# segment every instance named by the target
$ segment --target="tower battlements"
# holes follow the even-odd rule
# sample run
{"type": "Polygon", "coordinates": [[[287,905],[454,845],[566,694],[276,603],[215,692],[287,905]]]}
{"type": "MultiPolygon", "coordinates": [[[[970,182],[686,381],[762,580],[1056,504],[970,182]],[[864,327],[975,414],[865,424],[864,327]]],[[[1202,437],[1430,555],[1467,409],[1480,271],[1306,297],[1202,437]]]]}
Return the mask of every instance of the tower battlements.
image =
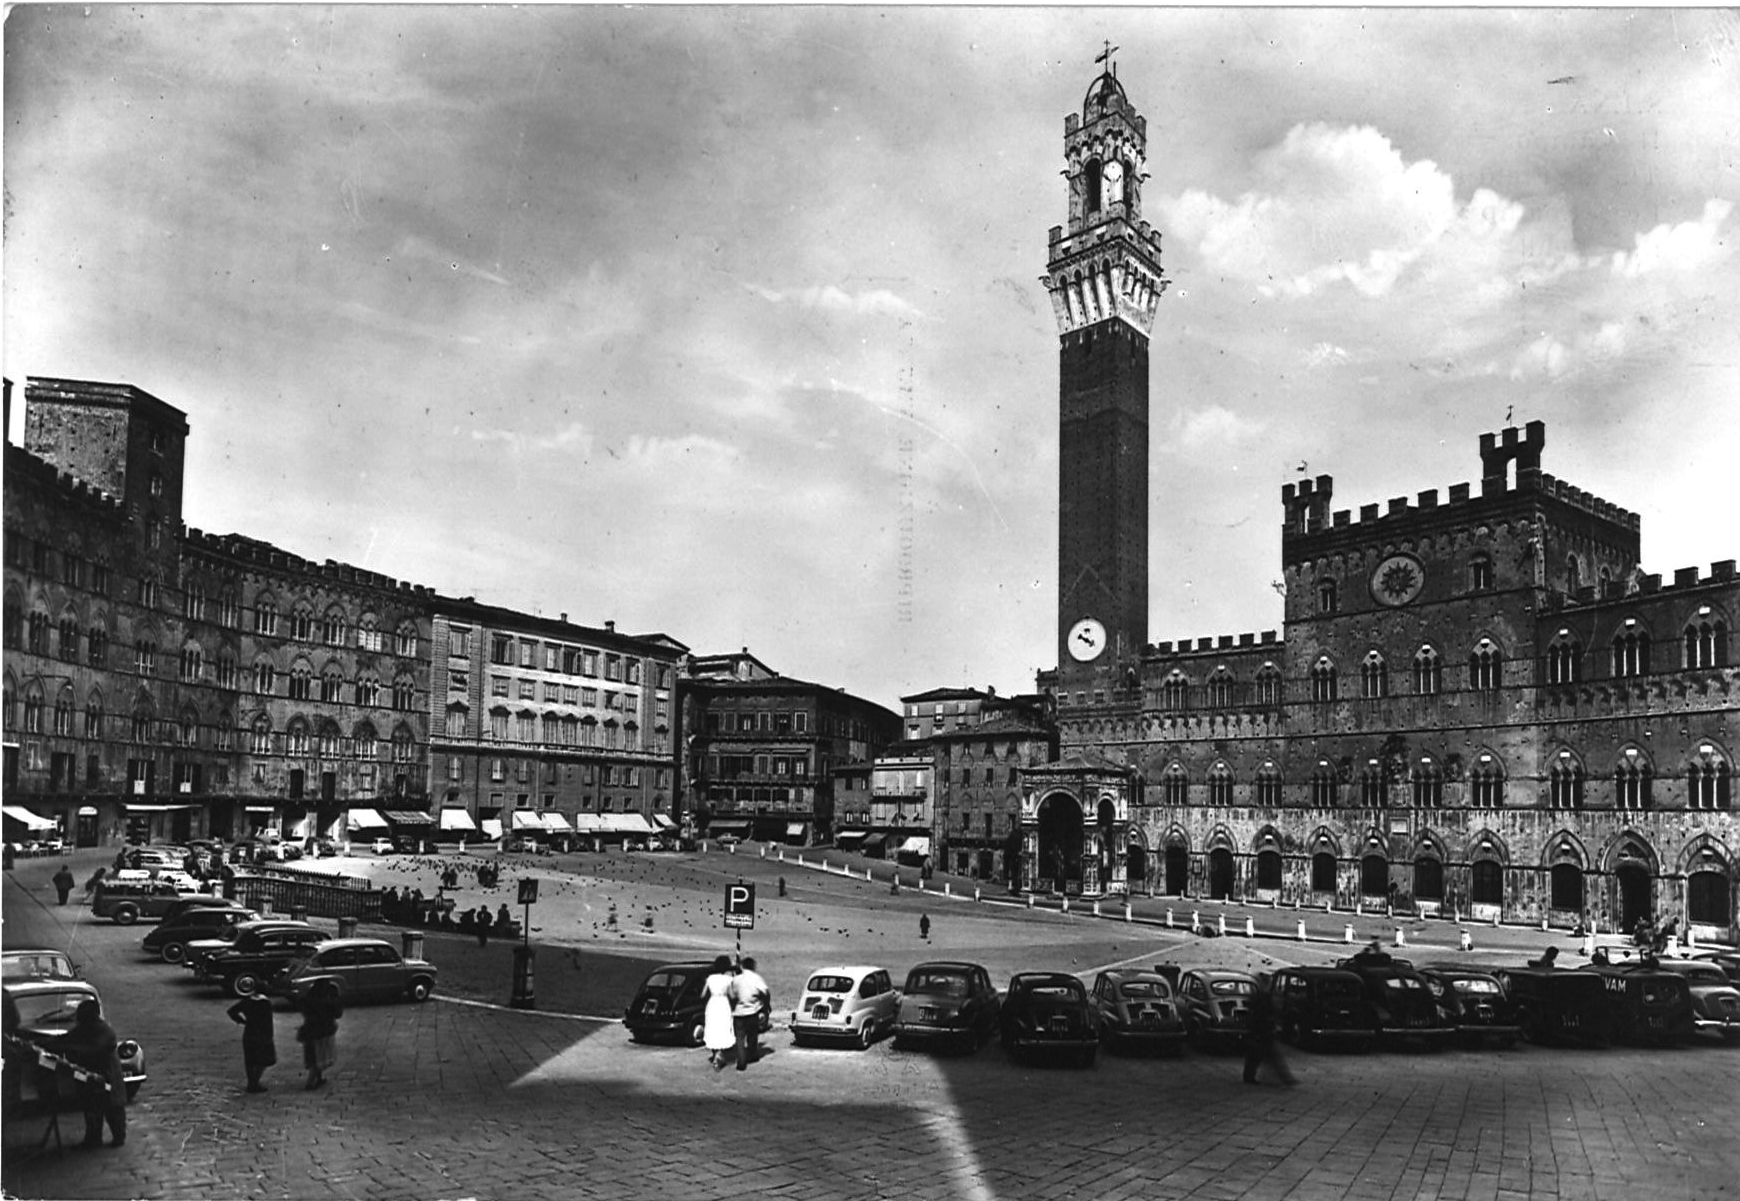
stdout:
{"type": "Polygon", "coordinates": [[[408,593],[419,596],[433,595],[433,588],[415,584],[331,559],[317,563],[265,542],[237,534],[215,535],[189,528],[184,545],[190,550],[272,571],[327,580],[350,587],[365,587],[385,591],[408,593]]]}

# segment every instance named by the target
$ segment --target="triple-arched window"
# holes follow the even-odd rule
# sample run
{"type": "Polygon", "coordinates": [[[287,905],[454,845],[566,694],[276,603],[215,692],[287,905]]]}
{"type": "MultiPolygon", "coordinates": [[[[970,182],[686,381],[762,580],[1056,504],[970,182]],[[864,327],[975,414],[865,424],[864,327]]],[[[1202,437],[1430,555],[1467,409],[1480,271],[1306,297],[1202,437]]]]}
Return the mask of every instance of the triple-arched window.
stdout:
{"type": "Polygon", "coordinates": [[[1683,633],[1683,666],[1687,668],[1705,668],[1726,666],[1728,662],[1728,633],[1725,620],[1705,606],[1687,625],[1683,633]]]}
{"type": "Polygon", "coordinates": [[[1650,670],[1650,635],[1637,622],[1635,618],[1628,618],[1619,632],[1615,635],[1611,645],[1612,674],[1616,679],[1648,674],[1650,670]]]}
{"type": "Polygon", "coordinates": [[[1337,670],[1334,662],[1328,655],[1321,655],[1311,668],[1312,698],[1314,702],[1327,702],[1336,700],[1338,695],[1337,670]]]}
{"type": "Polygon", "coordinates": [[[1414,691],[1419,695],[1436,695],[1442,691],[1442,662],[1436,650],[1429,645],[1422,645],[1416,653],[1413,660],[1414,691]]]}
{"type": "Polygon", "coordinates": [[[1374,649],[1368,652],[1361,664],[1361,696],[1368,699],[1379,698],[1388,696],[1388,685],[1387,664],[1381,652],[1374,649]]]}

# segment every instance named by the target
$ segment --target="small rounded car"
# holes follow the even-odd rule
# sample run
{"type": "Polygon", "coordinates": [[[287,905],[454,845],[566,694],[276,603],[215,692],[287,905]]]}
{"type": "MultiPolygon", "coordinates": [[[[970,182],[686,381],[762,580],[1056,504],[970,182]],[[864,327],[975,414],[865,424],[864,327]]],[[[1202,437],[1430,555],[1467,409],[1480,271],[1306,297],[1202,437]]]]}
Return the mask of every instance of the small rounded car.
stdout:
{"type": "MultiPolygon", "coordinates": [[[[50,978],[11,981],[4,985],[4,1096],[8,1106],[30,1100],[49,1102],[74,1099],[78,1091],[57,1085],[56,1076],[68,1070],[54,1058],[40,1055],[41,1044],[67,1033],[73,1028],[78,1006],[86,1000],[102,1001],[96,987],[87,981],[50,978]]],[[[137,1040],[123,1036],[117,1043],[128,1099],[133,1098],[147,1078],[144,1050],[137,1040]]]]}
{"type": "Polygon", "coordinates": [[[811,973],[802,992],[799,1007],[791,1013],[790,1028],[794,1044],[800,1046],[830,1042],[847,1042],[861,1049],[870,1047],[879,1037],[893,1029],[898,1015],[901,992],[893,985],[887,969],[870,965],[823,966],[811,973]]]}
{"type": "Polygon", "coordinates": [[[371,852],[378,855],[387,855],[395,853],[397,849],[393,839],[382,837],[373,840],[370,845],[371,852]]]}
{"type": "Polygon", "coordinates": [[[1012,1059],[1019,1061],[1054,1053],[1082,1067],[1094,1066],[1100,1040],[1099,1023],[1081,979],[1071,974],[1059,972],[1020,972],[1013,975],[1000,1004],[999,1027],[1002,1046],[1012,1059]]]}
{"type": "MultiPolygon", "coordinates": [[[[690,961],[662,965],[648,974],[625,1009],[624,1024],[635,1042],[673,1042],[692,1047],[702,1046],[704,1041],[705,980],[713,971],[712,961],[690,961]]],[[[764,1011],[760,1023],[761,1033],[767,1033],[771,1024],[770,1015],[764,1011]]]]}
{"type": "Polygon", "coordinates": [[[1359,975],[1344,969],[1321,967],[1289,967],[1272,973],[1268,987],[1280,1036],[1293,1045],[1348,1046],[1356,1050],[1368,1050],[1376,1040],[1379,1018],[1367,997],[1365,984],[1359,975]]]}
{"type": "Polygon", "coordinates": [[[1740,992],[1719,965],[1706,961],[1664,958],[1657,962],[1661,970],[1672,972],[1684,978],[1691,994],[1694,1031],[1699,1034],[1716,1037],[1729,1044],[1740,1044],[1740,992]]]}
{"type": "Polygon", "coordinates": [[[317,985],[329,981],[337,985],[340,999],[346,1004],[365,999],[426,1001],[434,990],[438,968],[423,959],[405,959],[397,948],[386,940],[371,938],[340,938],[324,940],[273,979],[271,991],[300,1004],[317,985]]]}
{"type": "Polygon", "coordinates": [[[1178,977],[1177,994],[1188,1036],[1200,1044],[1211,1046],[1242,1042],[1245,1035],[1250,1004],[1259,987],[1257,979],[1250,974],[1229,969],[1199,967],[1186,970],[1178,977]]]}
{"type": "Polygon", "coordinates": [[[1097,973],[1090,998],[1099,1026],[1101,1042],[1110,1050],[1166,1051],[1175,1056],[1181,1053],[1186,1034],[1183,1020],[1171,983],[1161,974],[1135,969],[1111,969],[1097,973]]]}
{"type": "Polygon", "coordinates": [[[1521,1032],[1515,1008],[1497,977],[1490,973],[1462,965],[1446,963],[1423,965],[1419,971],[1437,1005],[1441,1021],[1456,1032],[1457,1040],[1466,1045],[1478,1045],[1491,1042],[1507,1050],[1515,1045],[1521,1032]]]}
{"type": "Polygon", "coordinates": [[[998,1029],[1001,999],[985,967],[976,963],[955,961],[934,961],[917,964],[909,971],[901,995],[892,1044],[899,1049],[919,1044],[943,1045],[971,1051],[983,1046],[998,1029]]]}

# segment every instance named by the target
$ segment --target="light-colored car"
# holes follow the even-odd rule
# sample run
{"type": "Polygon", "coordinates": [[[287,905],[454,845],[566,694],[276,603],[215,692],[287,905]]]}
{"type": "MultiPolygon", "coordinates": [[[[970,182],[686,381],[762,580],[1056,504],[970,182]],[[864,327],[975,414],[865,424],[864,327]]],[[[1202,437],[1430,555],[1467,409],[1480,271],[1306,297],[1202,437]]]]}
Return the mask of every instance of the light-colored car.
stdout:
{"type": "Polygon", "coordinates": [[[392,838],[375,838],[370,845],[371,851],[378,855],[394,854],[396,848],[392,838]]]}
{"type": "Polygon", "coordinates": [[[318,984],[329,981],[337,985],[340,999],[345,1004],[364,999],[407,999],[421,1003],[433,993],[438,968],[425,960],[403,958],[398,949],[385,940],[369,938],[343,938],[323,941],[272,981],[271,991],[300,1004],[318,984]]]}
{"type": "Polygon", "coordinates": [[[80,978],[78,970],[65,952],[47,949],[17,949],[0,952],[0,975],[7,984],[22,980],[71,980],[80,978]]]}
{"type": "Polygon", "coordinates": [[[1164,1050],[1179,1055],[1186,1036],[1182,1016],[1170,983],[1158,973],[1134,969],[1110,969],[1097,973],[1089,1000],[1098,1018],[1101,1039],[1108,1049],[1164,1050]]]}
{"type": "Polygon", "coordinates": [[[790,1025],[794,1044],[802,1046],[822,1042],[847,1041],[862,1049],[871,1046],[880,1036],[892,1030],[898,1017],[901,992],[892,983],[888,970],[870,964],[820,967],[810,974],[801,994],[799,1005],[791,1014],[790,1025]]]}
{"type": "MultiPolygon", "coordinates": [[[[58,1059],[39,1056],[38,1048],[73,1029],[77,1007],[86,1000],[101,1000],[97,988],[85,980],[30,979],[7,982],[4,986],[5,1073],[4,1094],[8,1107],[24,1100],[71,1097],[73,1091],[56,1088],[52,1076],[68,1070],[58,1059]]],[[[133,1097],[147,1078],[143,1047],[134,1039],[122,1036],[117,1045],[128,1097],[133,1097]]]]}

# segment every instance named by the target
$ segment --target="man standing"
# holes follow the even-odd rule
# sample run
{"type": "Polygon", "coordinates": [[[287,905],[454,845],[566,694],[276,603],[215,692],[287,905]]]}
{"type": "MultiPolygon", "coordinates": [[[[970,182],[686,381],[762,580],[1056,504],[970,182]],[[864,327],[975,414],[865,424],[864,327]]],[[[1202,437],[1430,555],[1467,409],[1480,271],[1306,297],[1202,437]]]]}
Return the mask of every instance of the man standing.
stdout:
{"type": "Polygon", "coordinates": [[[731,987],[730,994],[736,1039],[737,1071],[745,1071],[749,1063],[759,1057],[759,1033],[763,1014],[771,1011],[771,996],[767,983],[756,971],[756,960],[752,957],[745,957],[731,987]]]}
{"type": "Polygon", "coordinates": [[[1247,1013],[1246,1050],[1243,1078],[1246,1084],[1256,1084],[1258,1070],[1265,1063],[1271,1064],[1279,1078],[1285,1085],[1292,1086],[1295,1080],[1279,1052],[1275,1039],[1275,1023],[1272,999],[1266,990],[1259,987],[1252,997],[1247,1013]]]}
{"type": "Polygon", "coordinates": [[[69,896],[76,883],[75,877],[64,862],[52,878],[52,882],[57,892],[59,905],[64,906],[68,903],[69,896]]]}
{"type": "Polygon", "coordinates": [[[75,1023],[71,1030],[48,1043],[50,1048],[90,1074],[78,1085],[85,1121],[84,1146],[101,1146],[105,1118],[111,1133],[112,1146],[124,1145],[127,1131],[126,1112],[127,1096],[123,1069],[118,1053],[118,1039],[115,1031],[101,1016],[100,1003],[93,998],[80,1002],[75,1011],[75,1023]]]}

